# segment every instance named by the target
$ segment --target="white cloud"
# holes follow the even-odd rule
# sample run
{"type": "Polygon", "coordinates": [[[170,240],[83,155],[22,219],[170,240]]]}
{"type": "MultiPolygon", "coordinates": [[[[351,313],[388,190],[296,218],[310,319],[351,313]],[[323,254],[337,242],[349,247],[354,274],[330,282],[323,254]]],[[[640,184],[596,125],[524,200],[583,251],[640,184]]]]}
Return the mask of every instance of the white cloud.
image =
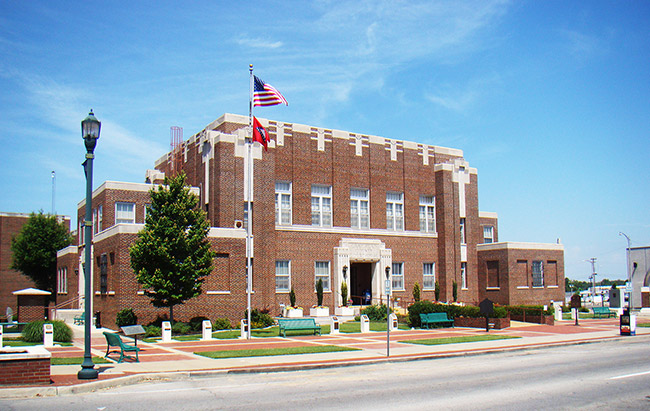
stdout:
{"type": "Polygon", "coordinates": [[[236,41],[240,45],[253,48],[274,49],[280,48],[284,44],[280,41],[272,42],[264,39],[256,38],[241,38],[236,41]]]}

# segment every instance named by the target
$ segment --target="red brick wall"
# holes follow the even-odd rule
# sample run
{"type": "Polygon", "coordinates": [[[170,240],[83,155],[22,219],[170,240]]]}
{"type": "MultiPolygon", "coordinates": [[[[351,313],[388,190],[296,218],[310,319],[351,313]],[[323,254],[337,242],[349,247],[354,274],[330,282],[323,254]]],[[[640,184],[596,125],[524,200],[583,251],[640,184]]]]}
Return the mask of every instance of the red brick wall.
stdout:
{"type": "Polygon", "coordinates": [[[4,215],[0,215],[0,308],[1,310],[0,315],[4,317],[6,307],[11,307],[14,313],[17,313],[17,298],[12,292],[36,286],[33,281],[18,271],[10,269],[12,262],[11,242],[12,238],[18,234],[29,218],[29,214],[12,214],[8,213],[4,215]]]}
{"type": "Polygon", "coordinates": [[[43,359],[21,360],[14,360],[0,361],[0,385],[39,385],[50,384],[50,358],[43,359]]]}

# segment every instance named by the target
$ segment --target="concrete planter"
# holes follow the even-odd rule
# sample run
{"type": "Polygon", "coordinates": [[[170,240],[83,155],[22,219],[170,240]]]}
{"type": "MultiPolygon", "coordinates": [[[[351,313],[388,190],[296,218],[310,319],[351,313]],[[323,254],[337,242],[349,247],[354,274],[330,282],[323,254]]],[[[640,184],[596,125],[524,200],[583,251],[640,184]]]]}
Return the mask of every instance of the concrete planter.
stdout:
{"type": "Polygon", "coordinates": [[[336,307],[335,310],[335,315],[338,316],[343,317],[354,316],[354,309],[351,307],[336,307]]]}
{"type": "Polygon", "coordinates": [[[303,309],[301,308],[285,308],[284,318],[302,318],[303,316],[303,309]]]}
{"type": "Polygon", "coordinates": [[[328,317],[329,315],[329,308],[327,307],[313,307],[311,308],[310,309],[310,317],[328,317]]]}

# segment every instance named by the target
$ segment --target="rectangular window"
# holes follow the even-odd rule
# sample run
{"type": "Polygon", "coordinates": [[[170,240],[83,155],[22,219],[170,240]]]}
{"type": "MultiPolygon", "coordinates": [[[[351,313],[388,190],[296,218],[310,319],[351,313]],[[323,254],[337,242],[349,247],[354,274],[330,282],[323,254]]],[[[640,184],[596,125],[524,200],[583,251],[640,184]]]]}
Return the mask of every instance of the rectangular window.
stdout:
{"type": "Polygon", "coordinates": [[[292,202],[291,198],[292,194],[291,186],[291,182],[279,182],[281,181],[275,183],[275,219],[276,225],[292,225],[292,202]]]}
{"type": "Polygon", "coordinates": [[[98,221],[98,217],[97,213],[98,211],[99,210],[95,209],[92,211],[93,217],[93,219],[92,224],[93,222],[92,230],[93,236],[98,232],[97,227],[98,221]]]}
{"type": "Polygon", "coordinates": [[[461,262],[461,289],[467,289],[467,263],[465,262],[461,262]]]}
{"type": "Polygon", "coordinates": [[[58,270],[57,288],[57,292],[60,293],[67,293],[67,267],[63,267],[58,270]]]}
{"type": "Polygon", "coordinates": [[[103,229],[103,206],[101,205],[99,205],[97,209],[97,232],[101,232],[103,229]]]}
{"type": "Polygon", "coordinates": [[[532,287],[544,287],[544,282],[543,261],[532,261],[532,287]]]}
{"type": "Polygon", "coordinates": [[[403,202],[403,193],[387,192],[386,199],[386,208],[387,230],[403,231],[404,227],[403,202]]]}
{"type": "Polygon", "coordinates": [[[148,214],[148,211],[151,206],[151,204],[145,204],[144,207],[144,214],[143,212],[144,219],[143,223],[146,223],[146,218],[148,214]]]}
{"type": "Polygon", "coordinates": [[[315,261],[315,285],[317,284],[319,279],[323,281],[323,291],[330,291],[330,261],[315,261]]]}
{"type": "Polygon", "coordinates": [[[99,269],[100,267],[100,293],[105,295],[108,291],[107,282],[107,271],[108,261],[107,254],[102,254],[100,258],[99,269]]]}
{"type": "Polygon", "coordinates": [[[397,291],[404,290],[404,281],[403,262],[398,262],[396,263],[392,263],[392,289],[397,291]]]}
{"type": "Polygon", "coordinates": [[[369,195],[367,189],[351,189],[350,200],[351,222],[351,228],[368,229],[369,227],[369,195]]]}
{"type": "Polygon", "coordinates": [[[289,292],[291,286],[290,275],[290,260],[277,260],[275,264],[276,270],[276,292],[289,292]]]}
{"type": "Polygon", "coordinates": [[[332,201],[331,192],[331,186],[312,185],[311,203],[312,215],[312,226],[332,227],[331,199],[332,201]]]}
{"type": "Polygon", "coordinates": [[[78,222],[79,228],[78,232],[79,246],[84,245],[85,228],[84,224],[85,220],[85,216],[83,215],[79,216],[79,220],[78,222]]]}
{"type": "Polygon", "coordinates": [[[131,224],[135,223],[135,203],[119,202],[115,202],[116,212],[116,220],[115,224],[131,224]]]}
{"type": "Polygon", "coordinates": [[[435,263],[423,263],[423,290],[435,290],[435,263]]]}
{"type": "Polygon", "coordinates": [[[461,244],[466,244],[466,220],[465,218],[461,218],[460,221],[460,239],[461,244]]]}
{"type": "Polygon", "coordinates": [[[420,232],[436,232],[435,217],[435,197],[431,196],[420,196],[419,214],[420,220],[420,232]]]}
{"type": "Polygon", "coordinates": [[[494,227],[492,226],[484,226],[483,231],[484,239],[483,243],[493,243],[494,241],[494,227]]]}
{"type": "MultiPolygon", "coordinates": [[[[248,222],[249,218],[248,207],[248,202],[245,202],[244,205],[244,212],[243,227],[246,231],[248,228],[248,222]]],[[[251,207],[254,211],[254,204],[255,203],[251,202],[251,207]]]]}
{"type": "Polygon", "coordinates": [[[487,279],[487,288],[499,288],[499,261],[486,261],[487,279]]]}

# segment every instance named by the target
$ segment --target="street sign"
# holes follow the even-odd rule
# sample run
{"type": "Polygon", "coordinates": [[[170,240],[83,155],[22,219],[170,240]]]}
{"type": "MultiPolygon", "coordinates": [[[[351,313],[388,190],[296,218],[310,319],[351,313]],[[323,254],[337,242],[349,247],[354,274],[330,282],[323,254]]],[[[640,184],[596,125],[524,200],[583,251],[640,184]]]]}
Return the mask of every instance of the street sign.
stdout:
{"type": "Polygon", "coordinates": [[[390,280],[385,280],[385,285],[387,294],[388,293],[390,293],[390,288],[391,284],[390,280]]]}

